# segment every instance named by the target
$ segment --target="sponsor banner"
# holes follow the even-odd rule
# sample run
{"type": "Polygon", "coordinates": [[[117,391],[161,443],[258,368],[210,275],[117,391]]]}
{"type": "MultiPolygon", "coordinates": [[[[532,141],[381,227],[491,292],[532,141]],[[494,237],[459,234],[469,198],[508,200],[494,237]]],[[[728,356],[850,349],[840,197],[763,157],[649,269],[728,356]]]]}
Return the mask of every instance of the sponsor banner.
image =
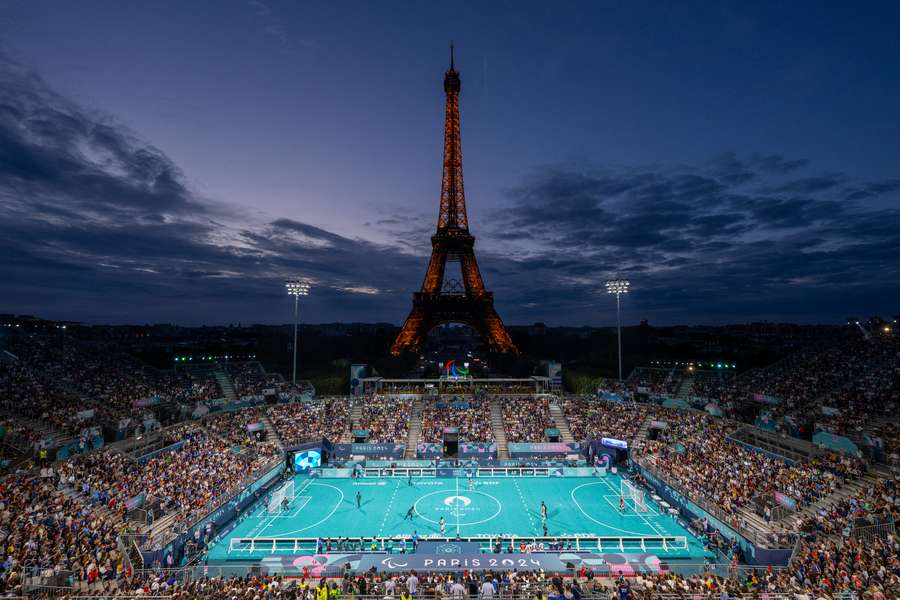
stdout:
{"type": "Polygon", "coordinates": [[[628,445],[626,441],[612,438],[607,438],[603,437],[605,438],[601,438],[601,444],[610,448],[627,449],[628,445]]]}
{"type": "Polygon", "coordinates": [[[711,402],[704,405],[704,410],[709,414],[713,416],[721,417],[723,413],[720,407],[715,403],[711,402]]]}
{"type": "Polygon", "coordinates": [[[655,429],[664,430],[668,429],[668,423],[664,421],[652,420],[649,425],[649,429],[655,429]]]}
{"type": "Polygon", "coordinates": [[[363,394],[364,390],[363,380],[366,376],[367,366],[366,364],[352,364],[350,367],[350,391],[352,396],[359,396],[363,394]]]}
{"type": "Polygon", "coordinates": [[[853,441],[846,437],[834,434],[824,431],[817,431],[813,436],[812,441],[814,444],[822,446],[826,448],[854,456],[860,456],[861,453],[858,447],[853,441]]]}
{"type": "Polygon", "coordinates": [[[406,572],[413,570],[442,572],[447,571],[476,570],[508,571],[517,570],[542,570],[546,572],[566,572],[566,567],[556,554],[536,554],[532,555],[516,554],[495,554],[485,555],[477,554],[435,555],[419,554],[406,555],[364,555],[360,561],[357,571],[366,571],[373,569],[379,572],[406,572]]]}
{"type": "Polygon", "coordinates": [[[161,398],[158,396],[151,396],[149,397],[135,400],[132,404],[136,407],[145,407],[157,405],[161,404],[161,398]]]}
{"type": "Polygon", "coordinates": [[[475,469],[451,468],[436,468],[436,477],[457,478],[465,478],[470,477],[474,473],[475,469]]]}
{"type": "Polygon", "coordinates": [[[125,501],[125,506],[128,511],[130,511],[142,506],[146,499],[146,494],[143,492],[125,501]]]}
{"type": "Polygon", "coordinates": [[[757,393],[753,393],[752,397],[754,401],[766,404],[775,405],[781,404],[782,400],[776,396],[765,394],[757,393]]]}
{"type": "Polygon", "coordinates": [[[606,391],[600,391],[600,398],[606,401],[618,402],[622,402],[624,399],[622,395],[623,394],[606,391]]]}
{"type": "Polygon", "coordinates": [[[797,507],[797,503],[795,499],[780,492],[774,491],[773,496],[774,500],[780,505],[795,511],[797,507]]]}
{"type": "MultiPolygon", "coordinates": [[[[562,467],[562,475],[568,477],[592,477],[599,474],[600,469],[596,470],[592,467],[562,467]]],[[[605,475],[605,469],[602,469],[603,471],[602,475],[605,475]]]]}
{"type": "Polygon", "coordinates": [[[458,451],[459,456],[463,458],[493,458],[497,456],[497,444],[494,442],[464,442],[459,444],[458,451]]]}
{"type": "Polygon", "coordinates": [[[79,420],[84,420],[89,419],[93,417],[95,413],[95,409],[91,409],[87,410],[79,411],[76,414],[76,418],[79,420]]]}
{"type": "Polygon", "coordinates": [[[353,470],[352,468],[322,468],[319,472],[321,478],[351,478],[353,470]]]}
{"type": "Polygon", "coordinates": [[[359,443],[347,444],[333,444],[333,454],[337,457],[346,457],[359,455],[386,458],[402,458],[405,450],[405,444],[383,443],[359,443]]]}
{"type": "Polygon", "coordinates": [[[549,361],[547,365],[547,375],[552,385],[562,385],[562,367],[561,363],[554,361],[549,361]]]}
{"type": "Polygon", "coordinates": [[[509,443],[508,446],[510,457],[558,456],[562,456],[572,454],[577,454],[581,452],[580,444],[576,443],[509,443]]]}
{"type": "Polygon", "coordinates": [[[299,576],[305,573],[310,577],[317,578],[342,574],[347,565],[356,574],[373,571],[384,573],[403,573],[414,569],[432,571],[478,571],[543,570],[546,574],[561,573],[571,574],[573,570],[580,571],[582,567],[598,576],[615,577],[621,575],[628,577],[643,573],[657,573],[665,569],[657,555],[643,552],[627,553],[610,552],[602,553],[560,553],[508,554],[407,554],[395,555],[351,553],[331,553],[325,554],[269,556],[262,559],[261,563],[266,573],[289,576],[299,576]]]}
{"type": "Polygon", "coordinates": [[[417,457],[422,459],[433,458],[440,458],[443,454],[443,449],[441,443],[429,442],[417,444],[417,457]]]}
{"type": "Polygon", "coordinates": [[[824,415],[829,416],[840,415],[840,410],[836,408],[827,406],[821,406],[821,411],[824,415]]]}
{"type": "Polygon", "coordinates": [[[428,541],[420,541],[416,547],[415,552],[419,554],[452,555],[476,555],[481,553],[480,542],[456,542],[428,541]]]}
{"type": "Polygon", "coordinates": [[[435,466],[432,460],[404,459],[401,460],[388,461],[378,460],[368,460],[364,463],[367,468],[427,468],[435,466]]]}
{"type": "Polygon", "coordinates": [[[246,426],[248,432],[254,432],[266,429],[262,422],[257,422],[255,423],[251,423],[246,426]]]}

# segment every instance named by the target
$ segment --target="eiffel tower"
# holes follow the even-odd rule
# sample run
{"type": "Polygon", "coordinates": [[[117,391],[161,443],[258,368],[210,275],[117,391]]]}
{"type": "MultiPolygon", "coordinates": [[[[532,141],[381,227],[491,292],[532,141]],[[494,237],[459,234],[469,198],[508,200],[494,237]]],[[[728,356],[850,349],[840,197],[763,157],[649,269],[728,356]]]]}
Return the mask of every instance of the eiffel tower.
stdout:
{"type": "Polygon", "coordinates": [[[459,74],[454,67],[453,46],[451,45],[450,67],[443,78],[446,100],[442,181],[439,213],[436,233],[432,237],[432,254],[421,290],[413,294],[413,306],[392,347],[391,354],[398,355],[406,351],[416,352],[420,349],[429,331],[441,323],[456,322],[465,323],[478,332],[491,350],[505,352],[518,352],[493,305],[493,293],[486,290],[474,253],[474,236],[469,233],[463,184],[459,119],[459,95],[461,87],[459,74]],[[452,279],[445,281],[445,272],[448,261],[459,263],[462,282],[452,279]]]}

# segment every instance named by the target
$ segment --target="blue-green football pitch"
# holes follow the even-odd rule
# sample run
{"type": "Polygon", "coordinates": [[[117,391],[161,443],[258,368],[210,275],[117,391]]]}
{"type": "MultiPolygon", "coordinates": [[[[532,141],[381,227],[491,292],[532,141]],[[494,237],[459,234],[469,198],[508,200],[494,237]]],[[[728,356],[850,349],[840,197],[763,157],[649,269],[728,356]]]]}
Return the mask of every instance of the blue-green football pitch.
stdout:
{"type": "MultiPolygon", "coordinates": [[[[285,538],[394,537],[417,535],[422,539],[433,537],[523,537],[542,536],[541,502],[546,503],[548,537],[626,537],[630,551],[641,551],[636,540],[642,536],[684,536],[687,542],[676,554],[681,558],[701,559],[705,554],[701,543],[647,495],[647,511],[636,512],[632,506],[619,511],[620,475],[610,473],[603,477],[581,478],[551,477],[478,477],[471,486],[466,478],[414,478],[411,486],[406,478],[327,479],[296,475],[294,482],[294,496],[286,510],[270,514],[263,499],[229,533],[210,548],[208,558],[215,561],[258,558],[271,555],[272,550],[247,548],[230,543],[234,540],[285,538]],[[440,521],[443,516],[445,530],[441,536],[440,521]],[[362,497],[357,508],[357,491],[362,497]]],[[[277,549],[278,554],[290,553],[288,549],[277,549]]]]}

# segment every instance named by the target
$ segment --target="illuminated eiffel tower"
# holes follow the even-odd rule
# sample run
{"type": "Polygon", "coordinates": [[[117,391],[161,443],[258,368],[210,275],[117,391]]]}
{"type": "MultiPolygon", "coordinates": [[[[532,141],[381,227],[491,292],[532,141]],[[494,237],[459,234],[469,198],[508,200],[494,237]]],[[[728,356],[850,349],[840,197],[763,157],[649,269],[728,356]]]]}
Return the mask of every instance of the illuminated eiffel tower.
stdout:
{"type": "Polygon", "coordinates": [[[492,351],[517,352],[515,347],[502,321],[493,306],[493,293],[486,290],[474,253],[474,237],[469,233],[464,192],[459,121],[459,96],[461,85],[459,75],[454,66],[453,48],[451,44],[450,69],[445,73],[444,84],[446,101],[442,181],[439,213],[436,233],[432,237],[432,254],[421,290],[413,294],[413,307],[391,349],[392,354],[398,355],[405,351],[418,351],[430,330],[442,323],[455,322],[465,323],[477,331],[492,351]],[[459,263],[463,281],[444,281],[447,261],[459,263]]]}

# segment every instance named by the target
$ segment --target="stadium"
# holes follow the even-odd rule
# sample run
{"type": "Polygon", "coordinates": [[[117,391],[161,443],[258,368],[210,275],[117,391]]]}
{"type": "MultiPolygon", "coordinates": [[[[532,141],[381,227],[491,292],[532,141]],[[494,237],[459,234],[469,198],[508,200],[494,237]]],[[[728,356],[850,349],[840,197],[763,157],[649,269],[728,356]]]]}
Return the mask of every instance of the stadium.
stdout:
{"type": "Polygon", "coordinates": [[[11,3],[0,58],[0,598],[290,600],[900,600],[900,418],[900,316],[885,317],[900,298],[900,180],[896,173],[896,18],[868,10],[774,6],[763,29],[764,6],[711,7],[498,3],[458,6],[305,3],[255,0],[231,3],[11,3]],[[469,176],[476,202],[466,205],[460,115],[475,123],[469,176]],[[59,92],[6,48],[9,36],[61,82],[59,92]],[[757,152],[768,137],[799,156],[757,152]],[[468,42],[461,56],[453,43],[430,49],[452,32],[468,42]],[[98,97],[130,119],[86,104],[98,97]],[[159,145],[141,137],[138,126],[159,132],[159,145]],[[733,151],[735,138],[746,140],[745,156],[733,151]],[[420,201],[433,183],[434,202],[420,201]]]}
{"type": "Polygon", "coordinates": [[[633,596],[661,598],[728,593],[730,597],[792,598],[803,592],[838,598],[846,590],[884,589],[888,598],[895,591],[897,424],[892,407],[897,395],[899,346],[890,325],[840,328],[766,368],[730,373],[720,363],[636,366],[621,384],[610,378],[592,394],[567,393],[556,381],[558,366],[550,364],[546,375],[519,379],[454,375],[391,381],[366,376],[364,365],[352,365],[349,381],[359,382],[357,395],[319,397],[307,381],[291,384],[250,355],[174,357],[174,368],[160,371],[140,362],[117,341],[100,341],[85,328],[14,319],[6,323],[0,375],[4,433],[3,524],[8,563],[3,585],[6,595],[96,597],[141,595],[202,597],[250,587],[303,595],[325,586],[358,596],[400,593],[415,572],[420,591],[444,595],[455,580],[468,589],[494,577],[500,596],[516,597],[547,588],[604,598],[625,581],[633,596]],[[827,409],[808,417],[824,397],[827,409]],[[814,422],[812,437],[800,430],[814,422]]]}

